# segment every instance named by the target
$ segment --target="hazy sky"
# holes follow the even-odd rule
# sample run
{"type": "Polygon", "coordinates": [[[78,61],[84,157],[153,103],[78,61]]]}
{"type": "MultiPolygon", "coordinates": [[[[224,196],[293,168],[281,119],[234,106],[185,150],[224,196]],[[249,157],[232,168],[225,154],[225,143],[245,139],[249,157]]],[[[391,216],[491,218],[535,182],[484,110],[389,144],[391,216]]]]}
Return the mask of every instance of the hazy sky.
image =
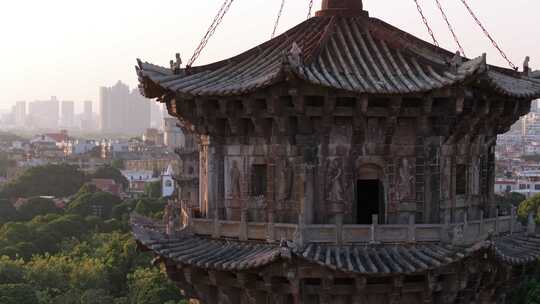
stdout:
{"type": "MultiPolygon", "coordinates": [[[[121,80],[133,87],[137,83],[134,67],[137,58],[166,66],[176,51],[187,61],[221,5],[223,0],[47,0],[3,1],[0,7],[0,109],[8,107],[17,100],[33,101],[55,95],[64,100],[82,101],[88,99],[97,101],[98,87],[121,80]]],[[[513,61],[520,67],[525,56],[530,54],[533,68],[540,68],[540,26],[539,22],[540,0],[469,0],[470,4],[513,61]]],[[[198,62],[200,64],[226,58],[269,39],[281,0],[235,0],[230,11],[198,62]]],[[[459,0],[442,0],[469,57],[476,57],[487,51],[489,63],[501,65],[505,63],[474,23],[459,0]]],[[[364,5],[371,15],[386,21],[424,39],[429,38],[418,14],[413,0],[364,0],[364,5]]],[[[435,0],[420,0],[441,45],[454,51],[456,47],[435,5],[435,0]]],[[[278,29],[279,33],[306,19],[308,0],[287,0],[283,17],[278,29]]],[[[316,0],[314,10],[320,8],[320,0],[316,0]]]]}

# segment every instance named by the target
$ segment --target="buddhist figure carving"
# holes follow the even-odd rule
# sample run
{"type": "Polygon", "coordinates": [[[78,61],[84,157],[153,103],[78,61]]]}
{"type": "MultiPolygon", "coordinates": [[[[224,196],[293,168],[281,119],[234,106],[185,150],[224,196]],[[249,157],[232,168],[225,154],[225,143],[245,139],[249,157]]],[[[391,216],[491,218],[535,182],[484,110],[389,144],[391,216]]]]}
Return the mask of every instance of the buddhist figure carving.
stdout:
{"type": "Polygon", "coordinates": [[[335,159],[331,161],[330,160],[327,172],[328,176],[327,189],[327,196],[326,198],[328,202],[344,202],[344,193],[342,179],[343,172],[342,168],[341,159],[335,159]]]}
{"type": "Polygon", "coordinates": [[[408,158],[403,158],[400,163],[399,169],[398,182],[398,187],[399,193],[398,197],[400,201],[412,198],[414,193],[414,168],[412,163],[408,158]]]}
{"type": "Polygon", "coordinates": [[[230,170],[230,195],[234,198],[239,198],[241,195],[241,174],[240,170],[238,166],[238,163],[235,159],[232,163],[232,167],[230,170]]]}
{"type": "Polygon", "coordinates": [[[480,193],[480,162],[478,158],[475,158],[472,163],[472,174],[471,179],[472,177],[471,186],[471,191],[473,195],[479,195],[480,193]]]}
{"type": "Polygon", "coordinates": [[[286,201],[290,199],[292,194],[293,179],[294,175],[294,171],[289,161],[286,160],[281,170],[279,175],[278,186],[278,201],[286,201]]]}

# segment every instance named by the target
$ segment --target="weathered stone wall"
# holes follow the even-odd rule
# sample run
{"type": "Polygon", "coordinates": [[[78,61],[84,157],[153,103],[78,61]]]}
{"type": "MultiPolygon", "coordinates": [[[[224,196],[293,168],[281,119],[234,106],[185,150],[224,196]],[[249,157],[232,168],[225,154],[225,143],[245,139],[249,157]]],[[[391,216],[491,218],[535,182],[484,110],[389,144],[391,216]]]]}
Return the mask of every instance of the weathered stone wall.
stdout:
{"type": "Polygon", "coordinates": [[[195,131],[204,135],[200,150],[200,207],[202,215],[211,218],[216,212],[221,219],[239,220],[244,210],[249,221],[297,222],[301,213],[306,223],[334,223],[339,216],[345,224],[355,224],[358,220],[358,210],[365,208],[357,202],[362,193],[357,186],[357,180],[377,180],[382,190],[378,212],[380,222],[407,224],[413,215],[418,223],[439,223],[478,219],[481,215],[494,216],[495,208],[491,205],[493,192],[494,166],[493,148],[496,136],[527,108],[528,101],[517,104],[501,99],[476,98],[474,94],[439,92],[441,97],[374,97],[332,94],[318,87],[305,87],[296,91],[276,88],[269,89],[267,95],[261,94],[235,99],[182,100],[175,103],[184,116],[195,122],[197,116],[202,124],[194,126],[195,131]],[[305,96],[299,95],[301,91],[312,92],[305,96]]]}

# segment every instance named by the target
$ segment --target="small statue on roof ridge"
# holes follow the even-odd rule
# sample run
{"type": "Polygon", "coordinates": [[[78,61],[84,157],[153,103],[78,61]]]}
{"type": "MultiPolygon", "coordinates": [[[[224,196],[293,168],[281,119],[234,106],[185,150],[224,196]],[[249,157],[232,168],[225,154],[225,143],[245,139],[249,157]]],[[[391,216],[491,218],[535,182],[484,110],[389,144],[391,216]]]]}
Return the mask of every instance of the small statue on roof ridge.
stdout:
{"type": "Polygon", "coordinates": [[[524,75],[528,76],[531,71],[529,64],[530,64],[530,57],[528,56],[526,56],[523,64],[523,71],[524,75]]]}
{"type": "Polygon", "coordinates": [[[457,72],[458,68],[462,65],[463,61],[463,59],[459,50],[458,50],[452,58],[449,63],[451,67],[454,72],[457,72]]]}
{"type": "Polygon", "coordinates": [[[289,61],[294,67],[298,67],[302,65],[302,54],[303,52],[299,45],[295,42],[293,42],[291,47],[289,51],[287,53],[287,57],[289,61]]]}
{"type": "Polygon", "coordinates": [[[180,53],[176,53],[175,58],[175,60],[171,60],[170,63],[170,67],[174,74],[179,74],[181,67],[182,63],[182,59],[181,58],[180,53]]]}

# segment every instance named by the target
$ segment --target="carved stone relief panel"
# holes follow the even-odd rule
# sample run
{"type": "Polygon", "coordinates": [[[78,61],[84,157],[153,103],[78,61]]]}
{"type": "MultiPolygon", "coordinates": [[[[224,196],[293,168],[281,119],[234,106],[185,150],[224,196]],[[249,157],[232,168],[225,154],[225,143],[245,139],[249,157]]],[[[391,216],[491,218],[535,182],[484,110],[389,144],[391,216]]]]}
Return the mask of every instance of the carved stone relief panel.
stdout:
{"type": "Polygon", "coordinates": [[[326,160],[325,169],[326,174],[325,175],[324,192],[325,194],[324,199],[327,205],[327,209],[331,214],[344,213],[345,211],[345,205],[347,201],[346,188],[348,189],[344,174],[344,166],[343,159],[339,157],[331,157],[326,160]]]}
{"type": "Polygon", "coordinates": [[[380,120],[377,118],[368,118],[367,123],[366,137],[367,141],[365,144],[365,151],[367,155],[372,155],[377,154],[377,149],[378,145],[384,141],[384,130],[381,126],[380,120]]]}
{"type": "Polygon", "coordinates": [[[441,172],[441,196],[443,200],[448,200],[452,198],[452,172],[453,162],[452,164],[452,159],[448,157],[442,157],[441,160],[441,164],[440,168],[441,172]]]}
{"type": "Polygon", "coordinates": [[[388,199],[387,210],[389,213],[393,213],[397,212],[399,204],[398,192],[397,187],[397,180],[396,167],[393,162],[389,161],[385,168],[387,180],[388,188],[388,199]]]}
{"type": "Polygon", "coordinates": [[[481,175],[481,162],[479,158],[475,156],[472,160],[471,168],[470,173],[470,193],[473,195],[480,195],[480,191],[481,185],[480,187],[481,175]]]}
{"type": "Polygon", "coordinates": [[[408,202],[415,201],[416,192],[415,185],[415,162],[414,158],[403,157],[399,161],[397,166],[398,170],[396,177],[396,189],[398,192],[397,197],[400,202],[408,202]]]}
{"type": "Polygon", "coordinates": [[[399,145],[414,145],[416,140],[416,123],[415,119],[410,118],[401,118],[398,120],[398,124],[394,134],[393,143],[399,145]]]}
{"type": "Polygon", "coordinates": [[[225,166],[225,191],[227,199],[242,199],[243,169],[243,158],[237,156],[235,157],[226,157],[225,166]]]}
{"type": "Polygon", "coordinates": [[[343,157],[349,154],[351,143],[352,138],[353,130],[351,125],[334,125],[331,130],[329,138],[329,155],[334,156],[338,156],[343,157]]]}
{"type": "Polygon", "coordinates": [[[294,180],[294,166],[289,159],[285,158],[281,163],[278,169],[279,171],[277,175],[277,179],[276,183],[277,187],[277,193],[276,197],[279,202],[284,202],[288,201],[292,199],[294,180]]]}

